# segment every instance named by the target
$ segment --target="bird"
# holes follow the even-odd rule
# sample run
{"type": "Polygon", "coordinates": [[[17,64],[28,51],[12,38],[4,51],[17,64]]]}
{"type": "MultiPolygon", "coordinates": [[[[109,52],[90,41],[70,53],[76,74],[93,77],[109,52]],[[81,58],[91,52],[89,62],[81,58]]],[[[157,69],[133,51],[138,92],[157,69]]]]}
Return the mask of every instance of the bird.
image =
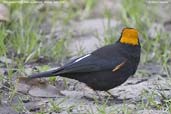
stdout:
{"type": "Polygon", "coordinates": [[[28,76],[29,79],[41,78],[45,77],[58,76],[77,80],[78,81],[86,84],[87,86],[96,91],[107,91],[116,87],[124,83],[130,76],[134,75],[137,69],[138,65],[140,61],[141,49],[141,47],[139,39],[138,30],[134,28],[130,28],[126,27],[127,28],[123,28],[121,34],[119,38],[115,43],[104,46],[92,52],[77,58],[69,62],[58,68],[51,70],[46,71],[28,76]]]}

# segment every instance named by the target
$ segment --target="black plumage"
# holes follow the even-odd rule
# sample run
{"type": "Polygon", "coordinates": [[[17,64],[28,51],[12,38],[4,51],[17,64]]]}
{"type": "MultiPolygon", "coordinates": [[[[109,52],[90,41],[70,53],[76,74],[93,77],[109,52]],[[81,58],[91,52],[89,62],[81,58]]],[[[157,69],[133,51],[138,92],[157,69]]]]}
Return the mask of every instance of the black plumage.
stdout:
{"type": "MultiPolygon", "coordinates": [[[[31,75],[29,78],[37,78],[54,76],[58,76],[65,77],[77,80],[84,83],[93,89],[96,90],[106,91],[120,85],[125,82],[128,78],[128,77],[132,75],[136,72],[138,64],[139,64],[140,58],[141,46],[140,48],[139,38],[137,45],[134,45],[120,42],[122,35],[121,35],[120,39],[114,44],[108,45],[98,49],[91,53],[76,59],[57,69],[52,70],[36,74],[31,75]]],[[[125,28],[129,30],[128,31],[132,29],[133,28],[125,28]]]]}

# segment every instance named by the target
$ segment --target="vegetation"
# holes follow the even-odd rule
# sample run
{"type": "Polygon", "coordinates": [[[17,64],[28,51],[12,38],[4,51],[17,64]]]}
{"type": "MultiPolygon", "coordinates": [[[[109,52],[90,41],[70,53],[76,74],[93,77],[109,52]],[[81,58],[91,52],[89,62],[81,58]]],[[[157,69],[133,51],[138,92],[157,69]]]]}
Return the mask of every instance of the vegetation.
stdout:
{"type": "MultiPolygon", "coordinates": [[[[75,3],[69,1],[61,2],[58,7],[51,5],[29,4],[6,4],[10,9],[11,18],[10,22],[0,22],[0,57],[6,58],[4,62],[0,62],[0,68],[8,69],[6,74],[9,74],[4,76],[0,71],[0,86],[7,89],[0,89],[0,103],[4,96],[4,92],[9,95],[8,102],[9,102],[16,96],[20,97],[16,91],[14,82],[12,83],[13,79],[17,77],[17,74],[25,74],[25,68],[30,64],[33,66],[41,64],[40,70],[46,67],[47,63],[52,66],[58,64],[63,64],[67,60],[72,57],[71,53],[68,49],[68,45],[73,38],[74,34],[73,28],[69,27],[71,23],[88,19],[93,18],[92,13],[98,3],[98,0],[86,0],[86,1],[75,3]],[[9,58],[12,62],[8,63],[9,58]],[[4,84],[8,82],[9,86],[4,84]]],[[[141,44],[142,48],[141,64],[151,63],[160,64],[163,71],[169,78],[171,75],[171,71],[170,67],[171,63],[171,52],[170,48],[171,40],[171,34],[167,32],[161,31],[156,31],[156,35],[150,38],[148,32],[156,20],[155,20],[159,15],[150,8],[146,8],[146,4],[144,0],[139,0],[135,1],[131,0],[123,0],[121,3],[122,6],[120,15],[116,15],[121,19],[122,26],[135,27],[140,31],[141,44]]],[[[159,93],[144,91],[146,92],[142,92],[142,98],[147,97],[148,101],[146,102],[142,101],[137,104],[137,108],[142,109],[147,109],[164,110],[171,114],[171,100],[164,96],[159,93]],[[155,100],[156,96],[162,97],[162,102],[158,104],[155,100]]],[[[99,114],[105,114],[108,112],[113,113],[113,110],[115,113],[130,114],[136,111],[128,107],[123,102],[121,110],[114,106],[109,108],[105,100],[102,106],[97,105],[97,110],[99,114]]],[[[109,25],[105,29],[104,37],[103,41],[99,39],[97,33],[97,40],[98,38],[103,45],[110,44],[114,42],[120,34],[119,30],[121,30],[120,27],[113,28],[109,25]]],[[[72,108],[77,106],[71,106],[67,109],[62,107],[61,104],[66,100],[62,100],[59,104],[52,100],[50,100],[50,109],[49,111],[58,113],[62,110],[68,110],[68,114],[72,108]]],[[[109,22],[113,18],[111,10],[106,8],[101,18],[106,18],[109,22]]],[[[24,111],[25,113],[26,110],[21,100],[18,104],[14,105],[13,108],[20,112],[24,111]]],[[[90,114],[94,114],[90,107],[87,112],[90,114]]],[[[38,114],[44,114],[43,110],[37,113],[38,114]]],[[[144,71],[139,71],[137,75],[141,74],[144,71]]],[[[50,82],[56,80],[51,78],[50,82]]]]}

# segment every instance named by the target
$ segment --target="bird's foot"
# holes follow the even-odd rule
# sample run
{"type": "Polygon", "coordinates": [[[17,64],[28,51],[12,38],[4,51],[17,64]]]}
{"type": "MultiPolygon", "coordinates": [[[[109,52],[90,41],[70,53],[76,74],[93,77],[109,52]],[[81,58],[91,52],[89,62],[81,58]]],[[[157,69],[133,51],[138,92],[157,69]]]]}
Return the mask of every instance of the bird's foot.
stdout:
{"type": "Polygon", "coordinates": [[[107,98],[108,96],[108,99],[118,99],[118,96],[116,96],[112,94],[108,91],[104,91],[108,94],[107,98]]]}

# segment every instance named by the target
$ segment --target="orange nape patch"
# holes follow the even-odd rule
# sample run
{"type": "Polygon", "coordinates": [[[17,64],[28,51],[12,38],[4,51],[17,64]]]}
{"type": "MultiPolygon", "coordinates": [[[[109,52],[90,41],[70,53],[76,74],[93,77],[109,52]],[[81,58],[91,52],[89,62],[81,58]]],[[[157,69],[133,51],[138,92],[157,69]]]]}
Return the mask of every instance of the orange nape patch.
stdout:
{"type": "Polygon", "coordinates": [[[138,31],[136,29],[130,28],[127,28],[123,29],[122,35],[120,41],[122,43],[134,45],[138,45],[138,31]]]}

